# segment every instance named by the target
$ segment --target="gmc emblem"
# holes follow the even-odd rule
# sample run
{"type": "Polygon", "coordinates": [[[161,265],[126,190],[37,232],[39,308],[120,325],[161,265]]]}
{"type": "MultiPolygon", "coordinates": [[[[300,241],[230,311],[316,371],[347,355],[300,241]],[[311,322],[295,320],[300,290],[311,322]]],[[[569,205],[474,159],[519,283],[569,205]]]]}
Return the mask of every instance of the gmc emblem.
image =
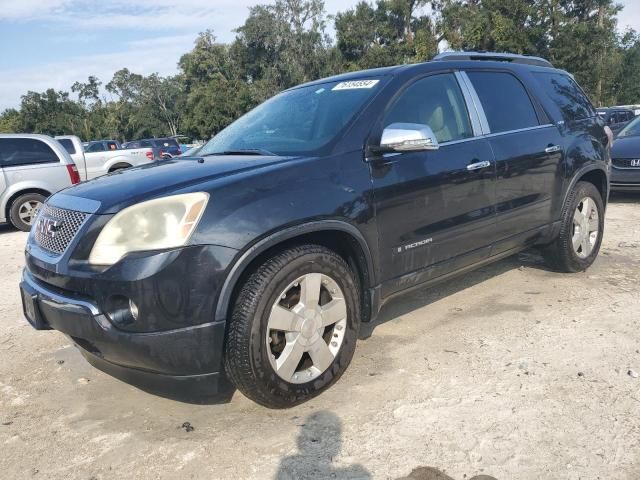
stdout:
{"type": "Polygon", "coordinates": [[[632,159],[630,162],[630,166],[633,167],[640,167],[640,159],[632,159]]]}
{"type": "Polygon", "coordinates": [[[63,220],[54,219],[49,217],[41,217],[38,222],[37,229],[40,234],[47,237],[51,238],[55,238],[57,232],[61,229],[64,222],[63,220]]]}

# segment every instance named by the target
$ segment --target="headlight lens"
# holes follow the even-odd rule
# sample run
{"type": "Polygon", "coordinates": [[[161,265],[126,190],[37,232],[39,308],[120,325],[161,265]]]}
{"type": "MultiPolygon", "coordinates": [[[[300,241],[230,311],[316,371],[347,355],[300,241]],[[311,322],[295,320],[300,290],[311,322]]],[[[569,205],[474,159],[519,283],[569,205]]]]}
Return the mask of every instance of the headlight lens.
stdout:
{"type": "Polygon", "coordinates": [[[164,249],[182,246],[186,244],[197,225],[206,207],[209,196],[206,192],[198,192],[155,199],[134,205],[123,210],[114,216],[105,226],[99,235],[93,247],[89,259],[89,263],[97,265],[113,265],[129,252],[164,249]]]}

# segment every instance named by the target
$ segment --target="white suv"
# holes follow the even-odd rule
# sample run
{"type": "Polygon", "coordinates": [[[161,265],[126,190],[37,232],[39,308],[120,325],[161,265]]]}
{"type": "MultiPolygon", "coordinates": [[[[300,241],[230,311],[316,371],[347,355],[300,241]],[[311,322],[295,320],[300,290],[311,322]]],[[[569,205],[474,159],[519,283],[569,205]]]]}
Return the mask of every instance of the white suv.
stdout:
{"type": "Polygon", "coordinates": [[[70,156],[60,143],[48,136],[29,134],[0,134],[0,223],[9,222],[22,231],[29,231],[39,208],[47,197],[56,192],[79,182],[80,180],[77,168],[70,156]]]}

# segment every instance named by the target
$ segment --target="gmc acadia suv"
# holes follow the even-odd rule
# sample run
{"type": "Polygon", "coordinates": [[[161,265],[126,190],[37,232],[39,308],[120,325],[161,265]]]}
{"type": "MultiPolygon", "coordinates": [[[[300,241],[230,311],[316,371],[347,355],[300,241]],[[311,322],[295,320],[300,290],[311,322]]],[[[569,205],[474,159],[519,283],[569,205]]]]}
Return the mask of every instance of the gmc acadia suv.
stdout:
{"type": "Polygon", "coordinates": [[[592,265],[601,245],[609,183],[611,134],[573,77],[538,58],[507,55],[463,53],[442,55],[430,62],[350,73],[292,88],[265,102],[218,134],[194,157],[176,159],[114,173],[79,185],[52,196],[42,208],[26,248],[26,266],[21,286],[25,315],[36,329],[56,329],[68,335],[91,363],[117,377],[140,384],[173,385],[180,391],[195,386],[212,393],[228,379],[249,398],[271,408],[291,407],[318,394],[337,381],[352,360],[360,322],[370,322],[388,299],[408,290],[423,287],[537,245],[559,272],[580,272],[592,265]]]}

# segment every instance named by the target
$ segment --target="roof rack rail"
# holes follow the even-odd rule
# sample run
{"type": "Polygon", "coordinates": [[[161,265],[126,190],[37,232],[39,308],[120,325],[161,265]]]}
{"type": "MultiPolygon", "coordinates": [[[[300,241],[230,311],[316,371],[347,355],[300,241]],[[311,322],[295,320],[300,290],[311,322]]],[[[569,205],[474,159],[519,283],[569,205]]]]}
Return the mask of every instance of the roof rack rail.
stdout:
{"type": "Polygon", "coordinates": [[[506,62],[553,68],[553,65],[548,61],[540,57],[506,53],[501,53],[478,51],[467,51],[455,52],[444,52],[437,55],[432,60],[439,61],[468,60],[501,61],[506,62]]]}

